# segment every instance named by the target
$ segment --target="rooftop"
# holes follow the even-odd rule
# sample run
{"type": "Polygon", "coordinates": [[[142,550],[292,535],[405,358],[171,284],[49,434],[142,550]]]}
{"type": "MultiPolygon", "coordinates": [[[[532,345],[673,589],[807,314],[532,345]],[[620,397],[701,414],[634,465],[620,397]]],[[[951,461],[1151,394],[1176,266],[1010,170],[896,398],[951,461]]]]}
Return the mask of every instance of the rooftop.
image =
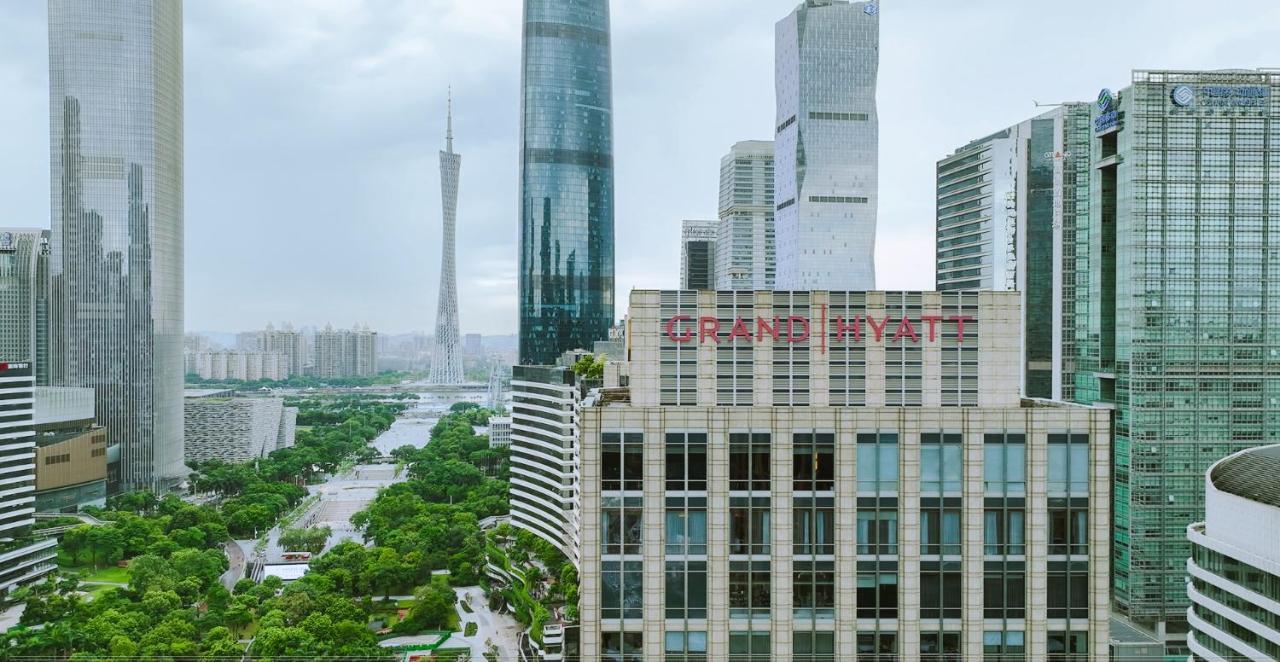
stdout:
{"type": "Polygon", "coordinates": [[[1280,474],[1280,445],[1274,445],[1245,450],[1220,461],[1210,469],[1209,479],[1214,487],[1218,490],[1263,504],[1280,508],[1280,482],[1277,478],[1280,474]]]}

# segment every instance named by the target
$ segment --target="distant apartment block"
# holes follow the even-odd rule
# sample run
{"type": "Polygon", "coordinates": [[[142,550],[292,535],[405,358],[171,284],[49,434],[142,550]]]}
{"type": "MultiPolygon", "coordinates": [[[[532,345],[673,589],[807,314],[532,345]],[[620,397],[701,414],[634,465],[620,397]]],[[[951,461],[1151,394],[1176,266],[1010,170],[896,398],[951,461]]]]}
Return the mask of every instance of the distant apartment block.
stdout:
{"type": "Polygon", "coordinates": [[[289,356],[283,352],[267,352],[232,350],[221,350],[194,353],[188,352],[185,356],[188,374],[197,374],[201,379],[214,380],[230,380],[251,381],[264,380],[283,381],[294,375],[289,371],[290,361],[289,356]]]}
{"type": "Polygon", "coordinates": [[[350,330],[335,330],[328,324],[325,329],[315,332],[315,362],[313,372],[314,376],[321,378],[371,377],[377,374],[377,333],[372,331],[366,326],[358,326],[350,330]]]}
{"type": "Polygon", "coordinates": [[[49,384],[49,329],[51,293],[49,275],[49,231],[40,229],[0,228],[0,361],[21,362],[32,361],[37,385],[49,384]]]}
{"type": "Polygon", "coordinates": [[[284,406],[283,398],[234,397],[233,392],[224,390],[200,390],[188,389],[184,395],[185,427],[187,438],[186,460],[192,463],[218,459],[227,462],[243,462],[267,455],[273,451],[294,445],[298,409],[284,406]]]}
{"type": "Polygon", "coordinates": [[[36,445],[36,475],[35,508],[39,513],[76,512],[87,506],[105,507],[108,489],[109,468],[113,449],[109,446],[106,429],[95,425],[94,389],[88,388],[57,387],[37,387],[34,392],[34,426],[36,445]]]}
{"type": "Polygon", "coordinates": [[[716,255],[717,221],[697,220],[684,220],[682,226],[681,247],[680,288],[686,290],[706,290],[715,289],[715,259],[716,255]]]}
{"type": "Polygon", "coordinates": [[[735,144],[721,160],[719,202],[719,221],[715,245],[715,290],[773,290],[776,275],[774,142],[770,141],[743,141],[735,144]]]}
{"type": "Polygon", "coordinates": [[[512,417],[499,417],[495,416],[490,418],[488,423],[489,439],[489,447],[494,449],[510,447],[511,443],[512,425],[512,417]]]}

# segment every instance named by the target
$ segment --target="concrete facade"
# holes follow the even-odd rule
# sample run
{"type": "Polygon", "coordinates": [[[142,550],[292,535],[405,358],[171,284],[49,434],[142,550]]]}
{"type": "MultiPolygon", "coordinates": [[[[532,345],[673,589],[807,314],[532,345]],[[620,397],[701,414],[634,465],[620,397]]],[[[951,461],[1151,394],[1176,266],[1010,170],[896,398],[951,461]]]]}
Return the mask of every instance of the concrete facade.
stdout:
{"type": "Polygon", "coordinates": [[[243,462],[264,456],[275,450],[293,445],[296,426],[297,408],[284,407],[282,399],[249,397],[201,397],[198,391],[185,399],[188,461],[221,460],[227,462],[243,462]]]}

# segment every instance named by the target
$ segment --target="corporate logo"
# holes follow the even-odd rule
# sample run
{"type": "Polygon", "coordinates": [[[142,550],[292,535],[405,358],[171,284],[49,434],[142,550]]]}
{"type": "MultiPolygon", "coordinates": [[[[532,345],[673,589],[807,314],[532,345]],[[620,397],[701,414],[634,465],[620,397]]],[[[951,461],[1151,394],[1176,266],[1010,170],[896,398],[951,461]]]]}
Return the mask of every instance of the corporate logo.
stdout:
{"type": "Polygon", "coordinates": [[[868,15],[875,15],[878,11],[878,6],[876,2],[868,2],[864,7],[863,11],[868,15]]]}
{"type": "Polygon", "coordinates": [[[0,250],[10,250],[13,248],[14,240],[13,234],[9,232],[0,233],[0,250]]]}
{"type": "Polygon", "coordinates": [[[905,317],[858,315],[849,318],[839,317],[827,319],[825,307],[818,319],[799,316],[764,318],[735,318],[731,323],[712,316],[693,317],[680,315],[670,318],[663,323],[664,334],[670,341],[680,344],[758,343],[767,341],[791,344],[803,343],[813,338],[813,328],[827,330],[816,337],[824,351],[829,338],[834,343],[937,343],[943,332],[953,332],[957,343],[965,343],[967,323],[977,321],[973,317],[958,315],[954,316],[924,315],[916,319],[905,317]]]}
{"type": "Polygon", "coordinates": [[[1114,93],[1108,88],[1102,88],[1099,93],[1096,104],[1099,112],[1105,113],[1113,109],[1115,102],[1114,93]]]}
{"type": "Polygon", "coordinates": [[[1176,106],[1183,107],[1189,107],[1193,105],[1195,101],[1195,92],[1189,85],[1180,85],[1173,88],[1171,95],[1171,100],[1176,106]]]}

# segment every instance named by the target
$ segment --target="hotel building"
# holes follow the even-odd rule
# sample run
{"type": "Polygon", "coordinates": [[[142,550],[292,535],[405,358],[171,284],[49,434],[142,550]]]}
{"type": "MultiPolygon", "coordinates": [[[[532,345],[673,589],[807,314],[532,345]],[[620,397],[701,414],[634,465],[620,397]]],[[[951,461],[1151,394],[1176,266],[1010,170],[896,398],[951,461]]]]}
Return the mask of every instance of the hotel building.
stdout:
{"type": "Polygon", "coordinates": [[[1019,397],[1019,297],[1016,293],[634,291],[631,296],[627,361],[607,367],[604,386],[581,400],[576,476],[580,481],[581,652],[584,659],[877,660],[1025,659],[1092,660],[1107,655],[1110,550],[1109,411],[1019,397]]]}

